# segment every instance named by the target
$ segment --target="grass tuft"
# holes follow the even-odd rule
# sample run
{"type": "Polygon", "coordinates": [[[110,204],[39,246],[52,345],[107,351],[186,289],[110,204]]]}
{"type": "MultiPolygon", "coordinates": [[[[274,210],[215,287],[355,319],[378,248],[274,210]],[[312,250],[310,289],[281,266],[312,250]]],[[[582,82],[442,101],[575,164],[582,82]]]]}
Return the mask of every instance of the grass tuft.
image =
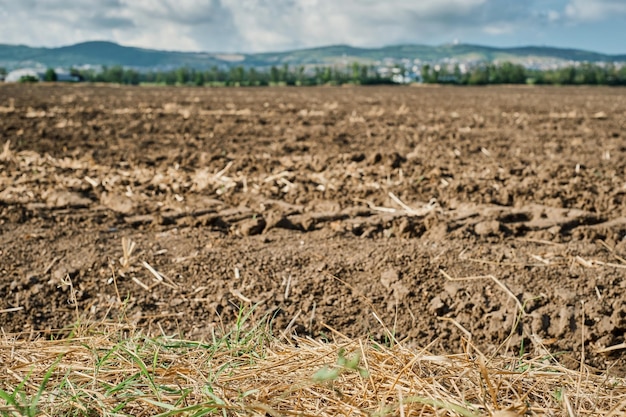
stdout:
{"type": "Polygon", "coordinates": [[[579,415],[622,415],[626,404],[626,381],[563,368],[554,358],[502,357],[487,359],[482,354],[437,356],[396,343],[386,346],[367,340],[318,341],[308,338],[293,337],[288,343],[271,335],[266,321],[256,324],[250,322],[251,311],[241,309],[237,324],[231,329],[212,336],[210,341],[192,341],[167,336],[147,337],[138,329],[107,323],[82,328],[66,339],[25,341],[5,338],[0,344],[0,412],[2,416],[52,415],[57,416],[322,416],[357,415],[370,416],[477,416],[568,415],[574,408],[579,415]]]}

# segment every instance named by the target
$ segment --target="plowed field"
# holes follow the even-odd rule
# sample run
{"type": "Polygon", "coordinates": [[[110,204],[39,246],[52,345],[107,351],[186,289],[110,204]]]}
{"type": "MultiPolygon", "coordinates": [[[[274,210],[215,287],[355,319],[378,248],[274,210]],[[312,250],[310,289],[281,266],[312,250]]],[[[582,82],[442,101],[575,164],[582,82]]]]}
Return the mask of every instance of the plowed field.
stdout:
{"type": "Polygon", "coordinates": [[[486,353],[503,350],[558,354],[563,363],[576,367],[584,352],[588,365],[625,375],[626,359],[622,351],[626,322],[626,90],[597,88],[276,88],[254,89],[130,88],[104,86],[0,85],[0,94],[0,200],[0,328],[27,337],[67,331],[78,320],[132,320],[153,333],[181,333],[190,338],[209,337],[215,328],[234,321],[241,307],[254,306],[255,318],[266,316],[277,333],[332,337],[334,331],[353,337],[386,338],[382,323],[399,339],[438,351],[463,351],[469,342],[486,353]]]}

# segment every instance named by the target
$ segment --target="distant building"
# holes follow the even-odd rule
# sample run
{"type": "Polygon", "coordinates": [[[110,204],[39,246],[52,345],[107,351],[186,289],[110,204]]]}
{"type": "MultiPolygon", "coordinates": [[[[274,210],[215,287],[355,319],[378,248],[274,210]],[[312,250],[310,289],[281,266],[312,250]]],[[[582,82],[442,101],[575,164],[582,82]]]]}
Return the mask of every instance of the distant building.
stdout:
{"type": "Polygon", "coordinates": [[[41,81],[44,79],[44,73],[34,69],[29,68],[20,69],[16,70],[10,72],[6,75],[5,82],[18,82],[24,77],[33,77],[41,81]]]}
{"type": "Polygon", "coordinates": [[[72,74],[66,71],[61,69],[56,69],[58,70],[55,70],[57,77],[57,81],[60,82],[77,82],[81,81],[80,77],[72,75],[72,74]]]}
{"type": "MultiPolygon", "coordinates": [[[[29,68],[15,70],[10,72],[6,75],[5,82],[18,82],[24,77],[32,77],[40,81],[44,81],[45,77],[45,71],[29,68]]],[[[76,76],[72,75],[68,72],[62,69],[55,69],[56,76],[58,82],[79,82],[80,78],[76,76]]]]}

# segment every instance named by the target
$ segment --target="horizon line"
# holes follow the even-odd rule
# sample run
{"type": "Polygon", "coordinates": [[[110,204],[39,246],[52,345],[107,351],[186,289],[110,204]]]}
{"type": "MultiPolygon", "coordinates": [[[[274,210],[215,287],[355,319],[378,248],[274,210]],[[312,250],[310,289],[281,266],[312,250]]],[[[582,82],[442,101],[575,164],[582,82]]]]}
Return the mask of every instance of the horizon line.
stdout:
{"type": "Polygon", "coordinates": [[[122,47],[139,49],[149,51],[182,53],[223,55],[228,54],[250,55],[269,54],[274,54],[339,47],[344,47],[362,50],[378,50],[388,48],[408,46],[420,46],[434,48],[448,46],[469,46],[485,48],[497,50],[506,50],[532,48],[555,49],[560,50],[577,51],[596,54],[610,57],[625,56],[626,52],[622,53],[606,53],[593,50],[570,47],[563,47],[548,45],[544,45],[528,44],[516,46],[492,46],[484,44],[456,42],[450,42],[438,44],[414,43],[404,43],[390,44],[382,46],[372,46],[368,47],[351,45],[346,43],[330,44],[315,46],[309,46],[298,48],[279,50],[274,50],[261,52],[215,51],[195,51],[175,50],[151,48],[124,44],[109,40],[99,39],[94,39],[58,46],[35,46],[23,44],[0,43],[0,45],[20,47],[25,47],[35,49],[55,49],[68,48],[79,45],[93,43],[106,43],[116,45],[122,47]]]}

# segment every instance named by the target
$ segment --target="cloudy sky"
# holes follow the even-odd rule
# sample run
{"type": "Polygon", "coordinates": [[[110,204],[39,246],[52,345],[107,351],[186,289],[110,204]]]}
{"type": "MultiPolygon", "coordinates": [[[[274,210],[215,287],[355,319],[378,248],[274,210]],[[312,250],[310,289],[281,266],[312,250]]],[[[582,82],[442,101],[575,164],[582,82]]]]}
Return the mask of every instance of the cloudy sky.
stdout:
{"type": "Polygon", "coordinates": [[[0,0],[0,43],[40,46],[62,46],[89,40],[110,40],[124,45],[173,50],[225,52],[250,52],[273,51],[333,44],[345,44],[368,47],[405,43],[443,44],[456,41],[496,46],[544,45],[587,49],[608,53],[626,53],[626,0],[270,0],[0,0]]]}

